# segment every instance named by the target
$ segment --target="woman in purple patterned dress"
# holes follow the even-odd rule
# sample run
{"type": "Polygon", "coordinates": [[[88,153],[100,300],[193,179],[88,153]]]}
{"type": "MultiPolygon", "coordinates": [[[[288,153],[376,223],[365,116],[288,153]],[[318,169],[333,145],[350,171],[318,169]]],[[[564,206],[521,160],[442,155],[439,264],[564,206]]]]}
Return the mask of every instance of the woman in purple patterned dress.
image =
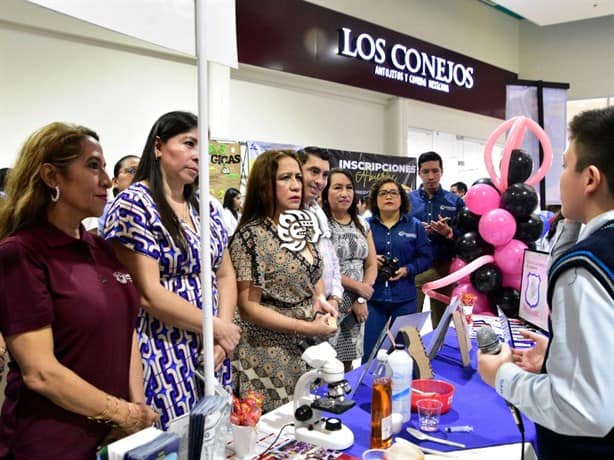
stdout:
{"type": "MultiPolygon", "coordinates": [[[[171,112],[162,116],[151,129],[132,185],[117,196],[110,209],[105,224],[104,237],[111,242],[119,258],[129,270],[140,293],[143,307],[137,321],[139,344],[144,366],[145,391],[148,404],[152,405],[160,412],[162,426],[166,427],[169,421],[188,412],[202,395],[202,385],[197,383],[195,374],[202,349],[202,315],[199,254],[200,249],[198,204],[193,185],[198,173],[198,133],[196,115],[184,112],[171,112]]],[[[208,223],[211,228],[211,244],[214,323],[214,356],[220,379],[225,386],[231,386],[230,364],[228,360],[239,340],[240,330],[232,321],[236,304],[236,279],[227,249],[228,237],[223,227],[220,216],[211,205],[208,223]]]]}

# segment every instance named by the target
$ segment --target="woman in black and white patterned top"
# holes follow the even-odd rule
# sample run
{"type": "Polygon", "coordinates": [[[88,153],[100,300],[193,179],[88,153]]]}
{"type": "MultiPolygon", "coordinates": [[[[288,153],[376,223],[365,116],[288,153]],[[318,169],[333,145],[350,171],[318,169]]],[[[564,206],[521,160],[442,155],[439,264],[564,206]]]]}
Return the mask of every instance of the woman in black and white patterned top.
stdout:
{"type": "Polygon", "coordinates": [[[346,371],[350,370],[352,361],[362,356],[364,325],[368,315],[367,300],[371,297],[377,273],[376,253],[369,226],[358,214],[357,201],[354,179],[346,170],[334,169],[330,173],[328,185],[323,192],[323,208],[329,219],[333,242],[338,256],[344,290],[342,302],[339,308],[340,321],[338,330],[331,342],[337,351],[338,357],[344,364],[346,371]]]}

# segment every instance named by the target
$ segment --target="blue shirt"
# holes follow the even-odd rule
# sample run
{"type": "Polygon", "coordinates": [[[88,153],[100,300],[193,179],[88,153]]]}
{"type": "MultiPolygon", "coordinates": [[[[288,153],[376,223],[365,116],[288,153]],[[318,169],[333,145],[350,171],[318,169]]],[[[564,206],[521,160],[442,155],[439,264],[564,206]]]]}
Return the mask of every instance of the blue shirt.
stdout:
{"type": "Polygon", "coordinates": [[[427,235],[420,221],[407,214],[401,216],[398,222],[389,228],[382,224],[378,216],[373,216],[368,219],[370,225],[377,255],[384,255],[390,259],[394,257],[398,258],[400,267],[405,266],[408,271],[408,276],[395,281],[386,282],[378,279],[374,285],[374,293],[371,299],[376,301],[397,302],[405,302],[416,298],[416,290],[414,282],[415,275],[427,270],[432,264],[431,246],[427,235]]]}
{"type": "Polygon", "coordinates": [[[428,234],[431,244],[434,262],[442,262],[452,260],[455,256],[455,240],[459,233],[458,229],[453,226],[456,215],[465,205],[463,199],[454,194],[441,188],[430,199],[421,184],[420,189],[410,192],[409,197],[411,205],[410,214],[421,222],[428,223],[441,217],[449,217],[448,225],[452,226],[454,233],[454,239],[448,239],[438,233],[434,232],[428,234]]]}

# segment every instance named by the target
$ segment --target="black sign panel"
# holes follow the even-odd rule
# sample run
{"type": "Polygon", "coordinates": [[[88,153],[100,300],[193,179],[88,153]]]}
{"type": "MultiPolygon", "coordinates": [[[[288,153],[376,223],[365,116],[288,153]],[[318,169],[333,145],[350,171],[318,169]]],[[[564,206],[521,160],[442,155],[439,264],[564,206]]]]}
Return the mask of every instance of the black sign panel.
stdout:
{"type": "Polygon", "coordinates": [[[421,40],[300,0],[237,0],[237,33],[239,62],[344,84],[499,118],[505,118],[505,84],[518,78],[516,74],[421,40]]]}

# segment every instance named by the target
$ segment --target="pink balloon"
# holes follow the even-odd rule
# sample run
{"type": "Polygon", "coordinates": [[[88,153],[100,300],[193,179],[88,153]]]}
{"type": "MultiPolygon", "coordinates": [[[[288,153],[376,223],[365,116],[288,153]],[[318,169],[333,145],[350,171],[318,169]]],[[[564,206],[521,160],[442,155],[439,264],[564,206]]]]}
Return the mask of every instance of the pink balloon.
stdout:
{"type": "Polygon", "coordinates": [[[472,294],[476,296],[472,312],[474,314],[481,314],[494,315],[493,311],[491,310],[488,298],[486,295],[478,291],[469,283],[463,283],[455,287],[451,293],[451,297],[459,296],[463,294],[468,293],[472,294]]]}
{"type": "Polygon", "coordinates": [[[468,209],[475,214],[482,215],[490,211],[499,207],[500,199],[500,194],[492,186],[485,184],[475,184],[469,189],[464,198],[465,203],[468,209]]]}
{"type": "Polygon", "coordinates": [[[455,282],[456,282],[472,273],[476,269],[488,263],[494,262],[494,257],[490,255],[485,255],[480,257],[479,257],[455,272],[450,274],[443,278],[424,284],[422,288],[423,293],[433,299],[446,303],[450,303],[450,297],[435,291],[435,289],[447,286],[455,282]]]}
{"type": "Polygon", "coordinates": [[[480,218],[478,228],[480,234],[485,241],[495,246],[501,246],[507,244],[513,237],[516,231],[516,222],[512,214],[505,210],[500,208],[489,211],[480,218]]]}
{"type": "Polygon", "coordinates": [[[486,168],[492,181],[501,193],[506,190],[502,186],[493,166],[493,149],[499,137],[513,125],[516,120],[521,117],[515,117],[504,122],[491,133],[484,149],[484,160],[486,168]]]}
{"type": "Polygon", "coordinates": [[[513,274],[503,273],[502,280],[502,286],[505,287],[510,287],[520,291],[521,283],[521,275],[519,274],[513,274]]]}
{"type": "Polygon", "coordinates": [[[512,150],[520,148],[523,138],[528,128],[537,138],[541,144],[544,153],[543,157],[543,161],[539,169],[530,177],[524,182],[530,185],[534,186],[544,177],[552,165],[553,157],[552,147],[549,138],[544,130],[534,121],[521,115],[510,119],[502,123],[488,138],[484,151],[484,159],[486,167],[492,181],[501,193],[505,191],[508,185],[507,180],[509,169],[509,164],[512,150]],[[511,131],[505,143],[503,153],[501,164],[501,177],[497,177],[493,164],[493,148],[501,134],[508,130],[511,126],[511,131]]]}
{"type": "Polygon", "coordinates": [[[522,270],[522,263],[525,249],[527,249],[527,245],[521,241],[513,239],[506,244],[506,245],[495,248],[494,255],[495,262],[502,272],[504,276],[507,274],[519,276],[522,270]]]}
{"type": "MultiPolygon", "coordinates": [[[[456,272],[461,269],[467,265],[467,263],[458,257],[457,257],[452,260],[450,267],[450,272],[451,274],[456,272]]],[[[466,283],[470,282],[470,278],[468,273],[467,275],[462,278],[458,279],[458,283],[466,283]]]]}

